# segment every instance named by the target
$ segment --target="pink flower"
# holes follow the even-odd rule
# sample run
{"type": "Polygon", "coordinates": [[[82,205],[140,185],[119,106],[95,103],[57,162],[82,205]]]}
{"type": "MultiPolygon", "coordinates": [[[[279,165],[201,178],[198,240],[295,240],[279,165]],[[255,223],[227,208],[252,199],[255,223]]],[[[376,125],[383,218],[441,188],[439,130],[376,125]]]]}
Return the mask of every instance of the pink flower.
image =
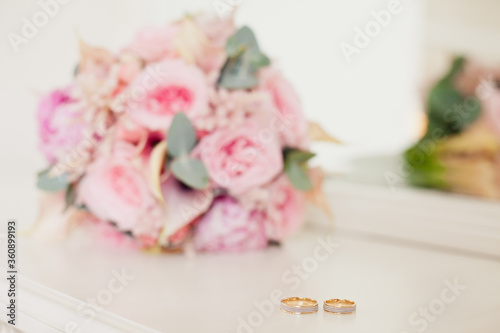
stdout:
{"type": "Polygon", "coordinates": [[[264,249],[267,245],[267,241],[262,213],[255,211],[249,211],[242,206],[233,198],[225,196],[217,198],[214,202],[210,210],[202,217],[200,221],[195,227],[193,242],[195,249],[199,251],[216,252],[235,252],[264,249]]]}
{"type": "Polygon", "coordinates": [[[279,71],[273,68],[266,68],[260,71],[260,85],[262,89],[270,94],[276,108],[274,111],[280,122],[279,126],[275,125],[280,134],[283,145],[295,148],[306,149],[309,144],[308,131],[308,125],[303,113],[299,98],[291,84],[285,79],[279,71]]]}
{"type": "Polygon", "coordinates": [[[50,163],[55,163],[59,158],[77,145],[83,138],[83,133],[86,126],[82,119],[81,113],[75,109],[76,101],[70,95],[70,88],[65,89],[56,90],[43,97],[39,103],[37,115],[38,121],[38,127],[40,142],[40,149],[50,163]]]}
{"type": "Polygon", "coordinates": [[[108,222],[100,220],[94,217],[89,217],[88,219],[90,231],[91,231],[95,239],[101,244],[105,246],[110,246],[114,248],[125,248],[138,249],[142,246],[138,241],[118,230],[108,222]]]}
{"type": "Polygon", "coordinates": [[[139,143],[143,139],[147,138],[148,134],[147,130],[136,123],[124,117],[117,122],[116,127],[116,140],[123,141],[135,144],[139,143]]]}
{"type": "Polygon", "coordinates": [[[284,174],[269,186],[269,200],[267,206],[266,213],[267,217],[266,228],[267,237],[272,240],[281,241],[289,236],[301,226],[304,220],[305,202],[304,194],[293,187],[284,174]]]}
{"type": "Polygon", "coordinates": [[[235,129],[220,130],[203,138],[197,148],[212,180],[216,185],[227,189],[234,195],[240,194],[269,182],[283,170],[283,161],[281,147],[272,130],[258,125],[255,121],[249,121],[245,125],[235,129]]]}
{"type": "Polygon", "coordinates": [[[208,106],[208,99],[207,88],[203,72],[194,66],[188,65],[183,60],[167,60],[162,62],[149,65],[130,86],[127,104],[124,111],[134,120],[138,123],[152,130],[167,130],[174,116],[178,112],[185,112],[189,118],[194,119],[200,113],[204,112],[208,106]]]}
{"type": "Polygon", "coordinates": [[[174,46],[174,39],[178,32],[179,28],[176,24],[171,26],[163,27],[151,26],[143,28],[139,31],[130,45],[125,49],[136,54],[147,62],[155,62],[168,57],[171,58],[177,57],[177,53],[174,46]]]}
{"type": "Polygon", "coordinates": [[[152,217],[149,213],[156,204],[149,190],[145,177],[135,169],[131,161],[134,150],[134,146],[124,143],[118,143],[110,156],[100,156],[90,165],[86,174],[79,186],[79,201],[84,204],[99,219],[115,223],[121,231],[132,231],[136,229],[141,229],[138,233],[142,234],[146,226],[149,233],[160,228],[161,212],[152,217]]]}
{"type": "Polygon", "coordinates": [[[220,48],[225,48],[228,39],[236,32],[236,28],[234,24],[234,20],[232,16],[225,18],[221,18],[215,15],[206,13],[203,13],[195,17],[195,21],[213,45],[220,48]]]}

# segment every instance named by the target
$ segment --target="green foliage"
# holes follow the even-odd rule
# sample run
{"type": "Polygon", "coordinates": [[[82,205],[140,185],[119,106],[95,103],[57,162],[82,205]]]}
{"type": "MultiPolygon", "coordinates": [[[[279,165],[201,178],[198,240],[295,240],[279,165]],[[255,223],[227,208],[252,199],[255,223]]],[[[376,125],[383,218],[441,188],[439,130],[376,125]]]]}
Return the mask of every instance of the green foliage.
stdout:
{"type": "Polygon", "coordinates": [[[190,121],[184,113],[177,113],[174,118],[168,132],[167,141],[168,145],[167,162],[168,166],[177,180],[194,189],[205,189],[209,184],[209,177],[206,168],[200,160],[189,157],[190,153],[197,143],[197,138],[195,130],[190,121]]]}
{"type": "Polygon", "coordinates": [[[228,89],[248,89],[254,87],[258,84],[258,79],[255,73],[262,67],[269,66],[270,62],[269,58],[261,52],[254,34],[252,30],[248,27],[244,26],[237,31],[228,41],[226,45],[226,50],[228,57],[225,64],[222,69],[218,82],[218,86],[228,89]]]}
{"type": "Polygon", "coordinates": [[[313,185],[307,173],[307,162],[316,155],[314,153],[293,149],[285,149],[284,153],[285,173],[293,186],[299,190],[303,191],[307,191],[313,189],[313,185]]]}
{"type": "Polygon", "coordinates": [[[466,60],[462,57],[457,57],[453,62],[449,71],[431,90],[428,96],[427,103],[427,108],[429,119],[427,132],[425,137],[434,139],[441,138],[461,132],[479,118],[481,111],[479,100],[473,96],[465,96],[455,87],[454,80],[456,76],[461,72],[466,60]]]}
{"type": "Polygon", "coordinates": [[[38,173],[37,187],[42,190],[49,192],[58,192],[67,189],[68,185],[67,174],[63,174],[58,176],[54,176],[50,174],[50,167],[38,173]]]}
{"type": "Polygon", "coordinates": [[[437,144],[433,142],[430,143],[424,139],[405,152],[404,157],[407,169],[407,179],[410,184],[416,186],[433,188],[446,189],[448,185],[445,179],[446,169],[440,162],[438,153],[436,148],[437,144]]]}
{"type": "Polygon", "coordinates": [[[167,143],[168,141],[168,152],[171,157],[178,157],[184,154],[188,154],[195,146],[197,142],[197,138],[195,130],[187,116],[183,113],[179,112],[175,116],[168,132],[167,143]]]}
{"type": "Polygon", "coordinates": [[[188,186],[195,189],[204,189],[208,186],[209,182],[209,178],[208,173],[204,165],[200,160],[183,156],[183,157],[175,159],[170,165],[171,170],[176,178],[183,183],[188,186]]]}

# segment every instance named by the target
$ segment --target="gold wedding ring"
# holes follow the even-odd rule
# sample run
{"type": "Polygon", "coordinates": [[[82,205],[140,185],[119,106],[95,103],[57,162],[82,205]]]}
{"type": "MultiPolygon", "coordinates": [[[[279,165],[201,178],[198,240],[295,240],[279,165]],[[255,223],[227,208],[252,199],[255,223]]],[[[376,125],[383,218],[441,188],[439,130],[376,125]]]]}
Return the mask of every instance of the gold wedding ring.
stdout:
{"type": "Polygon", "coordinates": [[[297,315],[314,313],[318,311],[318,302],[314,299],[302,297],[288,297],[290,298],[285,298],[281,300],[281,311],[291,314],[299,314],[297,315]]]}
{"type": "Polygon", "coordinates": [[[324,311],[336,314],[351,314],[355,313],[356,309],[356,303],[352,301],[344,299],[329,299],[324,302],[324,311]]]}

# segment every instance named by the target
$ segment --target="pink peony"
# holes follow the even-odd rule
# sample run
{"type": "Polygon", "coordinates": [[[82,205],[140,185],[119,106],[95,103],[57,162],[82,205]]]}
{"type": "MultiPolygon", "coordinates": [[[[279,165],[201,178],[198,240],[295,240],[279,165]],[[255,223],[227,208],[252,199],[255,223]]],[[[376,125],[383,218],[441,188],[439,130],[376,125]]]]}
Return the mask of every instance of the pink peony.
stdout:
{"type": "Polygon", "coordinates": [[[149,65],[145,69],[134,81],[129,88],[125,111],[132,119],[143,126],[152,130],[167,130],[174,116],[178,112],[184,112],[192,119],[196,118],[198,114],[204,112],[208,106],[208,97],[207,88],[203,72],[195,66],[187,65],[183,60],[167,60],[162,62],[149,65]]]}
{"type": "Polygon", "coordinates": [[[283,145],[294,148],[307,149],[309,144],[308,131],[308,125],[303,113],[299,98],[291,84],[286,80],[278,70],[271,68],[266,68],[260,71],[260,82],[261,89],[268,92],[271,96],[275,106],[275,115],[280,122],[280,126],[276,125],[278,131],[280,135],[283,145]]]}
{"type": "Polygon", "coordinates": [[[104,221],[101,221],[94,217],[89,217],[88,219],[90,231],[92,232],[95,239],[101,244],[105,246],[117,247],[126,248],[138,249],[142,246],[137,240],[123,233],[118,230],[108,222],[104,221]]]}
{"type": "Polygon", "coordinates": [[[269,186],[269,200],[266,211],[267,219],[266,227],[267,237],[273,240],[280,241],[286,238],[300,227],[304,219],[305,203],[305,199],[304,194],[293,187],[284,174],[269,186]]]}
{"type": "Polygon", "coordinates": [[[178,56],[174,46],[174,39],[178,32],[179,28],[176,24],[171,26],[163,27],[151,26],[143,28],[139,31],[130,45],[126,49],[126,50],[136,54],[147,62],[155,62],[167,58],[173,58],[178,56]]]}
{"type": "Polygon", "coordinates": [[[281,147],[278,140],[271,129],[256,125],[255,121],[248,121],[245,125],[235,129],[220,130],[203,138],[200,143],[198,149],[212,181],[217,185],[228,190],[235,195],[243,193],[251,189],[268,183],[283,170],[283,161],[281,147]]]}
{"type": "Polygon", "coordinates": [[[193,242],[195,249],[199,251],[218,252],[234,252],[264,249],[267,245],[267,241],[262,213],[255,211],[250,211],[240,205],[236,199],[226,196],[217,198],[214,202],[210,210],[202,217],[200,221],[195,227],[193,242]]]}
{"type": "Polygon", "coordinates": [[[121,231],[132,231],[138,228],[142,229],[149,227],[146,231],[140,230],[139,234],[146,232],[150,233],[161,227],[161,212],[152,209],[157,205],[149,191],[146,179],[140,172],[135,169],[131,161],[134,150],[134,146],[124,143],[118,143],[110,156],[102,156],[97,158],[89,167],[86,175],[79,185],[79,201],[84,204],[99,219],[115,223],[121,231]],[[151,217],[150,211],[154,211],[155,215],[151,217]]]}
{"type": "Polygon", "coordinates": [[[83,138],[86,126],[82,119],[79,111],[75,110],[76,101],[70,95],[70,88],[65,89],[56,90],[43,97],[40,101],[37,114],[40,143],[39,145],[40,149],[50,163],[53,164],[61,157],[79,144],[83,138]]]}

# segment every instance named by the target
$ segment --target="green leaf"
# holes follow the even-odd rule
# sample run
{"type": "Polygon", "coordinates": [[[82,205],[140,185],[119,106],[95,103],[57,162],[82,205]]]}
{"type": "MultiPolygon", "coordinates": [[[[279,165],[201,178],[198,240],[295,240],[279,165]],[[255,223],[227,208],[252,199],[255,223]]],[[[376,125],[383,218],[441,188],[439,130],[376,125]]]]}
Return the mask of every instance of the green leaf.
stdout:
{"type": "Polygon", "coordinates": [[[266,67],[270,65],[270,59],[265,55],[261,53],[253,55],[251,55],[249,57],[250,64],[251,64],[254,69],[257,69],[262,67],[266,67]]]}
{"type": "Polygon", "coordinates": [[[466,62],[466,58],[462,56],[457,56],[453,61],[450,67],[449,71],[440,81],[440,83],[446,82],[450,83],[455,77],[455,76],[461,72],[466,62]]]}
{"type": "Polygon", "coordinates": [[[285,172],[292,185],[298,189],[298,190],[305,191],[311,190],[314,187],[307,173],[307,168],[297,163],[292,162],[285,164],[285,172]]]}
{"type": "Polygon", "coordinates": [[[200,160],[188,157],[189,156],[183,156],[183,157],[175,159],[170,165],[171,170],[176,178],[187,186],[196,189],[205,189],[209,184],[209,178],[208,173],[204,165],[200,160]]]}
{"type": "Polygon", "coordinates": [[[473,96],[465,96],[454,86],[454,79],[461,71],[466,61],[464,57],[459,57],[454,60],[448,73],[433,87],[429,93],[427,101],[427,108],[429,119],[426,138],[436,136],[440,138],[461,132],[478,119],[481,113],[481,107],[478,99],[473,96]]]}
{"type": "Polygon", "coordinates": [[[315,156],[317,155],[311,152],[294,149],[286,149],[284,155],[285,153],[285,160],[292,162],[300,163],[304,163],[308,161],[315,156]]]}
{"type": "Polygon", "coordinates": [[[449,186],[445,179],[446,172],[446,168],[440,163],[438,154],[437,153],[437,145],[433,143],[430,148],[424,139],[405,152],[404,156],[407,168],[407,179],[409,183],[415,186],[432,188],[445,189],[449,186]]]}
{"type": "Polygon", "coordinates": [[[50,175],[50,168],[42,171],[38,174],[37,187],[43,191],[52,192],[56,192],[64,190],[68,187],[67,174],[65,173],[59,176],[54,176],[50,175]]]}
{"type": "Polygon", "coordinates": [[[168,144],[168,154],[173,157],[178,157],[182,155],[187,155],[195,147],[197,140],[196,132],[190,121],[184,113],[179,112],[175,116],[168,132],[168,136],[167,140],[168,144]]]}
{"type": "Polygon", "coordinates": [[[70,207],[74,205],[76,200],[77,195],[76,190],[76,185],[74,184],[69,184],[67,187],[65,197],[65,201],[66,207],[65,205],[64,211],[65,211],[70,207]]]}
{"type": "Polygon", "coordinates": [[[228,41],[226,45],[226,51],[228,58],[221,72],[218,82],[218,86],[229,89],[248,89],[258,85],[258,79],[255,73],[262,67],[269,66],[270,62],[269,58],[261,52],[254,34],[250,28],[244,26],[237,31],[228,41]]]}
{"type": "Polygon", "coordinates": [[[256,53],[260,53],[260,49],[259,49],[257,40],[252,30],[247,26],[243,26],[232,36],[228,40],[226,44],[226,52],[229,57],[234,57],[239,55],[242,51],[251,50],[256,53]]]}
{"type": "Polygon", "coordinates": [[[259,82],[257,77],[252,69],[247,65],[243,65],[244,58],[245,57],[241,56],[234,59],[228,59],[223,67],[221,72],[221,76],[219,77],[218,86],[228,89],[249,89],[257,86],[259,82]]]}
{"type": "Polygon", "coordinates": [[[283,151],[285,167],[285,172],[289,180],[293,186],[302,191],[307,191],[312,189],[313,185],[307,173],[307,162],[316,155],[310,152],[300,150],[291,148],[288,148],[283,151]]]}

